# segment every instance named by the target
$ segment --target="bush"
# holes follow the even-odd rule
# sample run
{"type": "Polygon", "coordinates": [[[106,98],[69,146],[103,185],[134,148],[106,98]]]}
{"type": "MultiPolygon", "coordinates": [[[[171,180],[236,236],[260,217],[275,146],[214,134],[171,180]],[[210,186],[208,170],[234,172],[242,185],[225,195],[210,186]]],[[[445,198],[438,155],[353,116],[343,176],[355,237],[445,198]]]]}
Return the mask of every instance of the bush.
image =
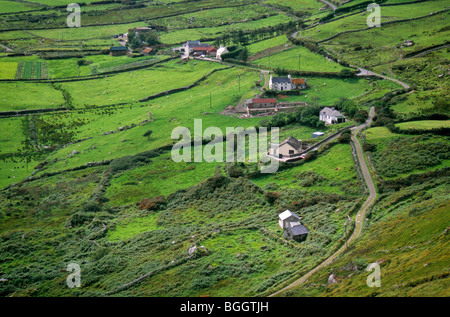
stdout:
{"type": "Polygon", "coordinates": [[[317,152],[315,151],[313,151],[307,154],[306,155],[304,159],[304,161],[311,161],[317,158],[317,152]]]}
{"type": "Polygon", "coordinates": [[[281,193],[277,192],[268,191],[270,192],[264,192],[264,196],[266,199],[270,204],[274,204],[276,200],[280,198],[281,197],[281,193]]]}
{"type": "Polygon", "coordinates": [[[151,199],[143,199],[140,203],[138,207],[138,209],[143,210],[149,210],[154,211],[159,210],[159,209],[167,204],[167,202],[164,196],[162,195],[161,195],[151,199]]]}
{"type": "Polygon", "coordinates": [[[338,139],[339,142],[342,143],[350,143],[351,139],[351,134],[343,133],[343,135],[342,133],[338,139]]]}

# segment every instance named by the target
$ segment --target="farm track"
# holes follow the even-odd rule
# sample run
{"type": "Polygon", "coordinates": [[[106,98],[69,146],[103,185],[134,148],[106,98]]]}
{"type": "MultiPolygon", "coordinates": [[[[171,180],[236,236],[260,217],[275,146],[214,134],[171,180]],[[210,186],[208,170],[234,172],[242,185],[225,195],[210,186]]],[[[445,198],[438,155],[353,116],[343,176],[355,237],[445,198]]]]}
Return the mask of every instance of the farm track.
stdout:
{"type": "Polygon", "coordinates": [[[357,138],[357,134],[371,123],[375,113],[373,106],[372,108],[367,122],[353,129],[352,136],[352,142],[354,143],[359,165],[366,184],[369,191],[369,196],[364,203],[358,212],[355,218],[355,228],[351,236],[341,248],[323,262],[307,273],[300,278],[278,291],[268,296],[271,297],[278,296],[288,290],[301,285],[307,281],[314,274],[323,268],[329,265],[339,256],[346,251],[347,247],[359,237],[362,231],[366,211],[371,207],[375,200],[376,196],[376,190],[368,168],[360,142],[357,138]]]}
{"type": "Polygon", "coordinates": [[[325,0],[320,0],[321,2],[327,5],[334,11],[336,11],[337,7],[337,6],[325,0]]]}
{"type": "Polygon", "coordinates": [[[6,52],[12,52],[14,51],[10,48],[2,44],[0,44],[0,48],[1,46],[4,50],[5,49],[6,52]]]}

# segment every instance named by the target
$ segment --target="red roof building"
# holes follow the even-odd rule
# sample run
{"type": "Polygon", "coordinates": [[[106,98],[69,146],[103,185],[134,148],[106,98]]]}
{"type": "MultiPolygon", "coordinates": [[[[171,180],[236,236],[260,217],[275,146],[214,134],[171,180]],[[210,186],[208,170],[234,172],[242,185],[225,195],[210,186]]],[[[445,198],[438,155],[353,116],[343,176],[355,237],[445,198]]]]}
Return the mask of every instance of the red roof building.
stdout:
{"type": "Polygon", "coordinates": [[[245,102],[246,107],[250,108],[248,109],[261,108],[275,108],[277,104],[277,99],[273,98],[253,98],[255,99],[250,99],[245,102]]]}

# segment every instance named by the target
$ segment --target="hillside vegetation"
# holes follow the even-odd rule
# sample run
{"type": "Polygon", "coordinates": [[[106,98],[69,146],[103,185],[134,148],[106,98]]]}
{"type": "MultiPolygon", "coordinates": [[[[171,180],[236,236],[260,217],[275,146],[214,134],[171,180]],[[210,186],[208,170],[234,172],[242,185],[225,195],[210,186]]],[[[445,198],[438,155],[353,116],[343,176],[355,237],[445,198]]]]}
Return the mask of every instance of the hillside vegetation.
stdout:
{"type": "MultiPolygon", "coordinates": [[[[305,283],[282,292],[278,296],[449,296],[448,240],[449,216],[448,170],[449,166],[449,4],[443,0],[416,1],[380,0],[381,27],[367,27],[368,1],[331,1],[336,10],[319,0],[292,0],[83,1],[81,27],[67,28],[67,0],[0,1],[0,250],[0,296],[115,296],[196,297],[205,295],[226,297],[271,295],[305,275],[344,246],[356,226],[355,219],[368,194],[348,128],[365,123],[372,108],[376,111],[371,124],[357,135],[377,191],[376,202],[367,210],[362,233],[334,262],[312,275],[305,283]],[[291,136],[311,147],[337,133],[342,133],[295,162],[281,163],[276,173],[262,174],[262,156],[251,157],[247,141],[244,162],[174,162],[171,156],[173,129],[184,126],[194,131],[194,119],[202,119],[202,128],[218,127],[215,137],[224,136],[228,127],[261,128],[280,128],[280,142],[291,136]],[[198,58],[182,59],[176,49],[189,39],[229,49],[221,61],[198,58]],[[298,214],[310,232],[303,243],[286,239],[278,223],[278,214],[288,209],[298,214]],[[292,107],[269,115],[247,116],[244,106],[245,99],[254,98],[273,98],[292,107]],[[269,91],[269,77],[288,76],[307,79],[305,91],[269,91]],[[348,121],[330,126],[319,120],[320,110],[327,106],[341,111],[348,121]],[[368,265],[377,262],[381,268],[381,288],[369,288],[366,283],[368,265]],[[69,288],[66,282],[70,262],[82,268],[81,287],[69,288]],[[143,26],[152,28],[149,35],[126,44],[121,36],[143,26]],[[110,46],[128,45],[128,55],[110,56],[110,46]],[[152,49],[148,56],[140,52],[149,45],[152,49]],[[313,138],[315,131],[324,132],[324,136],[313,138]]],[[[205,150],[210,137],[203,137],[198,148],[205,150]]],[[[215,150],[226,147],[225,141],[218,141],[215,150]]]]}

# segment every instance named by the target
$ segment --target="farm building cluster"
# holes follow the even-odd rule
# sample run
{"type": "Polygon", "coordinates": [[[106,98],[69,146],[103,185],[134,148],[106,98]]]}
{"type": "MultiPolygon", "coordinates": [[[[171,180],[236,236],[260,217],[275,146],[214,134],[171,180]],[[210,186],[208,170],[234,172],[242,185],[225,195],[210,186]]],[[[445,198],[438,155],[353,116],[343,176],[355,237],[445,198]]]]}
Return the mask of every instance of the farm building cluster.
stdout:
{"type": "Polygon", "coordinates": [[[218,49],[207,43],[203,43],[198,40],[193,41],[188,41],[181,46],[172,49],[172,51],[177,53],[181,53],[182,58],[188,58],[192,55],[194,57],[205,57],[214,58],[220,60],[222,55],[229,52],[226,47],[222,46],[218,49]]]}
{"type": "Polygon", "coordinates": [[[270,76],[269,87],[270,90],[282,91],[301,90],[306,89],[307,87],[307,79],[305,78],[292,78],[290,74],[286,77],[276,77],[270,76]]]}
{"type": "MultiPolygon", "coordinates": [[[[125,56],[123,55],[131,56],[133,55],[133,51],[125,45],[128,41],[129,34],[133,34],[138,37],[141,34],[145,34],[155,31],[150,27],[136,27],[133,29],[129,29],[127,33],[121,34],[117,34],[112,37],[119,40],[120,46],[110,46],[110,55],[113,56],[125,56]]],[[[155,51],[152,47],[148,46],[147,47],[145,41],[139,51],[139,55],[146,56],[151,55],[155,53],[155,51]]]]}

